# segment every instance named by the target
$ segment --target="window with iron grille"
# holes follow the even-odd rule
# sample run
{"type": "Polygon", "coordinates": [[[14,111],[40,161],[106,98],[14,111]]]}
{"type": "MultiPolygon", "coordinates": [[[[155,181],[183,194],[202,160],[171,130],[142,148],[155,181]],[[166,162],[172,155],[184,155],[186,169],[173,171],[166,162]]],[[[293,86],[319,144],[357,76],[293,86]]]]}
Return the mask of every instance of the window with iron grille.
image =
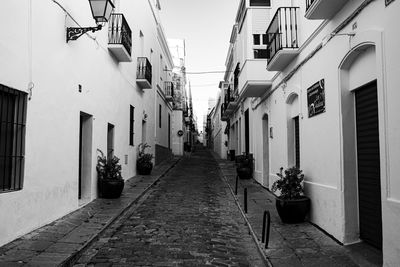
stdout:
{"type": "Polygon", "coordinates": [[[130,106],[130,122],[129,139],[129,143],[132,147],[134,144],[134,121],[135,123],[134,116],[134,112],[135,108],[131,105],[130,106]]]}
{"type": "Polygon", "coordinates": [[[20,190],[23,188],[24,168],[25,138],[26,109],[27,107],[27,94],[0,84],[0,193],[3,192],[20,190]]]}

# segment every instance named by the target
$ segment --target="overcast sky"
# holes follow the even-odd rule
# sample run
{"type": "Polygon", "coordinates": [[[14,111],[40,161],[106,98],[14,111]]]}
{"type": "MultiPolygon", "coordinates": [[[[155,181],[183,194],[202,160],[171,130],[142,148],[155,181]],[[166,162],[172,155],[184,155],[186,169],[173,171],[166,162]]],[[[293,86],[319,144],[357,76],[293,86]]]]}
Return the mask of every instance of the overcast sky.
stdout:
{"type": "MultiPolygon", "coordinates": [[[[163,0],[161,3],[161,20],[168,38],[186,39],[186,64],[187,72],[191,72],[214,71],[225,70],[225,62],[229,44],[229,40],[237,9],[239,0],[163,0]]],[[[223,79],[224,73],[208,74],[200,75],[188,74],[188,79],[191,81],[194,109],[195,114],[197,115],[199,126],[202,125],[203,117],[207,111],[209,97],[216,97],[219,81],[223,79]]],[[[198,130],[203,130],[202,127],[198,130]]]]}

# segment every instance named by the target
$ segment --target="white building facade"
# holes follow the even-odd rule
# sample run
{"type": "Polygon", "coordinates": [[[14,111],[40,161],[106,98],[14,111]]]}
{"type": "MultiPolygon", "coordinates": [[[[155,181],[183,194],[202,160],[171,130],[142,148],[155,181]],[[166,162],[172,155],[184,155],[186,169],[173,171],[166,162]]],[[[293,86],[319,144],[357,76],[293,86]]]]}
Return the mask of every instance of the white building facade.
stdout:
{"type": "Polygon", "coordinates": [[[114,1],[115,9],[109,20],[100,31],[84,33],[79,39],[66,41],[66,27],[93,27],[94,23],[88,1],[63,1],[47,0],[42,1],[10,1],[1,10],[0,66],[1,126],[0,154],[2,163],[0,167],[3,174],[0,178],[0,212],[8,216],[0,216],[0,246],[28,232],[65,215],[88,203],[97,197],[97,181],[96,164],[99,151],[119,157],[124,179],[128,179],[136,174],[137,145],[142,142],[150,144],[157,163],[171,155],[172,104],[168,99],[167,84],[173,80],[169,71],[174,66],[158,16],[159,5],[152,1],[114,1]]]}
{"type": "Polygon", "coordinates": [[[254,179],[269,188],[281,167],[297,166],[304,171],[306,195],[312,200],[310,220],[344,244],[350,244],[362,240],[382,250],[384,266],[398,266],[400,262],[400,233],[398,223],[400,219],[400,180],[396,175],[399,167],[400,147],[398,140],[400,119],[396,101],[399,93],[396,86],[399,82],[399,49],[400,39],[397,34],[398,16],[400,9],[400,1],[323,1],[259,1],[243,0],[240,5],[233,30],[227,59],[225,81],[231,85],[233,97],[226,102],[225,120],[230,124],[229,149],[235,149],[237,154],[244,152],[253,153],[255,160],[254,179]],[[265,11],[264,22],[256,16],[265,11]],[[267,51],[255,51],[259,46],[267,51]],[[260,55],[266,59],[255,59],[260,55]]]}
{"type": "Polygon", "coordinates": [[[186,110],[187,97],[186,86],[187,82],[185,62],[186,62],[186,48],[184,39],[168,39],[169,46],[172,56],[174,65],[173,72],[174,93],[173,96],[173,115],[174,117],[172,131],[172,151],[174,155],[183,155],[184,153],[185,134],[188,130],[185,122],[184,110],[186,110]]]}
{"type": "Polygon", "coordinates": [[[224,116],[225,102],[224,104],[225,94],[229,83],[221,82],[219,86],[220,90],[216,102],[215,107],[209,115],[211,123],[210,132],[210,143],[215,153],[219,154],[219,157],[223,159],[227,159],[228,139],[226,130],[227,125],[226,121],[222,117],[224,116]]]}

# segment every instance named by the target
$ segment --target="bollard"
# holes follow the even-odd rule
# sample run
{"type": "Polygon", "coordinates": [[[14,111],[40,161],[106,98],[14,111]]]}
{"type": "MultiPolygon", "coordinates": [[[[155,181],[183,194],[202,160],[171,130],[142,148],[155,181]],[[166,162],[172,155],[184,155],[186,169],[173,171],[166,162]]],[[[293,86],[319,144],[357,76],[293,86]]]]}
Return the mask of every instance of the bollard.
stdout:
{"type": "Polygon", "coordinates": [[[266,223],[267,211],[264,211],[263,217],[262,232],[261,242],[264,243],[265,241],[265,231],[266,223]]]}
{"type": "Polygon", "coordinates": [[[244,210],[247,215],[247,188],[244,188],[244,210]]]}
{"type": "Polygon", "coordinates": [[[235,191],[235,195],[237,195],[238,189],[238,174],[236,177],[235,191]]]}
{"type": "Polygon", "coordinates": [[[270,233],[270,227],[271,219],[270,212],[268,211],[266,211],[267,219],[267,229],[266,233],[265,246],[266,250],[268,248],[270,233]]]}

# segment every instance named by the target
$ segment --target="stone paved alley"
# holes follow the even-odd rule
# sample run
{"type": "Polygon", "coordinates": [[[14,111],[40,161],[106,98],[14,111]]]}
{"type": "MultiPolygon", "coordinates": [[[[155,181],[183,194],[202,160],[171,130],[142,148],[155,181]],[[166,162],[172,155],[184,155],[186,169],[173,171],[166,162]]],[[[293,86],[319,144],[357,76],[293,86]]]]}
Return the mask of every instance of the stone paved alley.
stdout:
{"type": "Polygon", "coordinates": [[[246,266],[303,267],[316,266],[349,267],[364,266],[373,267],[383,265],[378,251],[362,244],[343,247],[314,226],[307,222],[302,224],[286,225],[281,223],[275,211],[272,194],[253,180],[239,180],[238,196],[233,197],[233,190],[235,183],[235,168],[233,162],[218,159],[208,151],[197,148],[196,152],[180,159],[175,158],[165,162],[155,168],[150,176],[136,176],[127,181],[123,195],[118,199],[97,199],[80,209],[66,216],[32,232],[0,248],[0,266],[123,266],[246,266]],[[272,217],[271,235],[268,250],[260,243],[262,214],[265,209],[270,210],[272,217]],[[243,218],[243,188],[248,188],[249,194],[247,220],[249,227],[243,218]],[[262,251],[264,258],[257,252],[262,251]],[[252,236],[259,241],[255,243],[252,236]]]}
{"type": "Polygon", "coordinates": [[[161,180],[158,185],[148,192],[143,198],[141,202],[131,208],[125,216],[121,218],[109,229],[87,250],[77,262],[77,265],[114,266],[203,266],[207,265],[220,266],[264,266],[265,264],[258,253],[257,248],[227,186],[221,178],[216,162],[208,151],[202,150],[184,159],[161,180]]]}

